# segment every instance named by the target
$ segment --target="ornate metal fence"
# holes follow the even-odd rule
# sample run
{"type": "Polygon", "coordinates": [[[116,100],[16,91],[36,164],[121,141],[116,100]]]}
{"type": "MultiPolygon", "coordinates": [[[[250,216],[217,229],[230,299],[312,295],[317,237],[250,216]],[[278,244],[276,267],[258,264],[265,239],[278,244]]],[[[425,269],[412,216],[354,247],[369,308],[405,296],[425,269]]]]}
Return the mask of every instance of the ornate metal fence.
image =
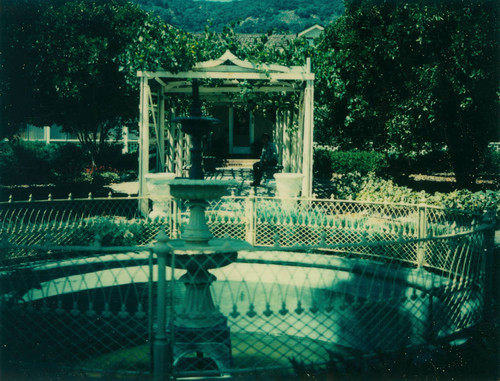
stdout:
{"type": "Polygon", "coordinates": [[[154,238],[163,231],[172,239],[179,235],[187,211],[183,204],[165,199],[165,217],[153,219],[140,215],[137,198],[66,200],[35,202],[9,202],[1,205],[0,216],[1,245],[0,296],[2,359],[6,365],[23,363],[38,371],[44,366],[104,372],[128,372],[150,375],[154,368],[154,341],[164,324],[168,348],[164,370],[173,376],[232,374],[259,369],[289,368],[291,358],[318,365],[327,362],[331,353],[350,351],[366,354],[420,345],[448,337],[480,322],[489,307],[488,265],[493,227],[478,216],[421,205],[388,204],[316,199],[285,200],[257,197],[227,197],[208,206],[207,217],[213,236],[243,239],[254,245],[254,250],[239,253],[236,262],[212,271],[217,278],[211,290],[215,304],[227,319],[231,338],[212,336],[206,342],[226,343],[230,359],[222,367],[212,344],[212,359],[201,357],[188,341],[200,340],[176,329],[173,323],[181,313],[185,290],[180,278],[184,272],[175,268],[175,263],[159,263],[155,252],[161,248],[154,238]],[[183,344],[181,353],[174,354],[179,343],[183,344]]]}

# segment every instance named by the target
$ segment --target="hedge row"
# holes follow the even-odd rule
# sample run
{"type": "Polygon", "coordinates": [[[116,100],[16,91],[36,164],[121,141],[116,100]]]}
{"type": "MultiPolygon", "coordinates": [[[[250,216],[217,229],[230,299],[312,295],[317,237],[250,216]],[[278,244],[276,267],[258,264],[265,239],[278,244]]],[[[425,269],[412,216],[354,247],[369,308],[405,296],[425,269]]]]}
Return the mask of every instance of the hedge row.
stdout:
{"type": "Polygon", "coordinates": [[[391,180],[383,179],[373,175],[364,176],[359,173],[353,173],[340,176],[333,181],[334,188],[333,193],[334,197],[338,199],[349,199],[363,201],[420,204],[425,204],[454,209],[459,209],[481,214],[489,213],[495,216],[500,223],[500,191],[490,190],[474,192],[467,190],[456,190],[448,193],[436,192],[432,194],[424,191],[416,191],[404,186],[398,185],[391,180]]]}
{"type": "Polygon", "coordinates": [[[313,169],[315,177],[331,179],[333,174],[347,174],[356,172],[366,176],[369,173],[374,173],[380,175],[388,171],[389,165],[387,157],[384,153],[363,151],[333,151],[325,149],[316,149],[314,153],[314,165],[313,169]]]}
{"type": "Polygon", "coordinates": [[[79,145],[71,143],[59,143],[47,145],[42,142],[16,141],[12,142],[4,141],[0,143],[0,184],[5,185],[24,185],[52,183],[56,184],[95,183],[95,185],[102,185],[118,179],[119,173],[137,168],[137,154],[122,154],[120,144],[105,145],[94,158],[94,166],[90,154],[79,145]]]}
{"type": "MultiPolygon", "coordinates": [[[[404,156],[396,154],[376,152],[372,151],[336,151],[323,147],[317,147],[314,152],[314,173],[315,177],[331,179],[333,174],[343,175],[356,172],[365,175],[369,173],[386,176],[396,176],[412,174],[423,174],[452,173],[453,171],[449,157],[446,151],[440,150],[429,152],[425,154],[409,156],[404,156]]],[[[500,152],[488,150],[484,156],[483,161],[477,169],[477,173],[496,176],[500,175],[500,152]]]]}

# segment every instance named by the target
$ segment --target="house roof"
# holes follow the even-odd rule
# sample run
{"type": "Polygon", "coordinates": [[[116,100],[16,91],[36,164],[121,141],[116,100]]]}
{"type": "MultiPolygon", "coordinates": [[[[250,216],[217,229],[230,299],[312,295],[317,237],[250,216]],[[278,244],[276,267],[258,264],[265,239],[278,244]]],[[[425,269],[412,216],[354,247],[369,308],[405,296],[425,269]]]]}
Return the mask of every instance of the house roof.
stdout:
{"type": "Polygon", "coordinates": [[[310,34],[319,34],[323,32],[325,28],[322,26],[318,24],[316,24],[302,31],[297,34],[297,37],[303,37],[303,36],[307,38],[310,34]]]}

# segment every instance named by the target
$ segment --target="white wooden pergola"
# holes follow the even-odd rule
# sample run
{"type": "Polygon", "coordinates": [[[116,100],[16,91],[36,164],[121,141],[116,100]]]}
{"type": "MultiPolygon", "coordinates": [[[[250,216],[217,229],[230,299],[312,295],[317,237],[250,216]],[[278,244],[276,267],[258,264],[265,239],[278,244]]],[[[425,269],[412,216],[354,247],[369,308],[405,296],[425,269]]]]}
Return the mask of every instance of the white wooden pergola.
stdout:
{"type": "Polygon", "coordinates": [[[278,149],[284,172],[300,173],[304,175],[302,190],[302,196],[309,197],[312,193],[313,129],[314,95],[314,80],[309,57],[305,66],[293,66],[289,67],[278,65],[256,64],[238,58],[228,50],[220,58],[195,64],[190,71],[175,73],[161,70],[155,71],[139,71],[137,75],[140,79],[140,114],[139,195],[147,195],[145,176],[149,171],[150,145],[155,145],[158,154],[157,167],[159,171],[175,172],[181,177],[189,160],[189,143],[183,134],[178,123],[171,123],[176,111],[167,105],[169,97],[191,96],[193,78],[200,80],[199,94],[202,101],[220,104],[231,104],[245,101],[241,96],[242,84],[251,84],[253,93],[272,93],[285,97],[290,93],[299,93],[299,102],[293,107],[277,111],[276,122],[273,128],[273,139],[278,149]],[[218,86],[212,86],[215,79],[218,86]],[[211,79],[212,85],[206,83],[211,79]]]}

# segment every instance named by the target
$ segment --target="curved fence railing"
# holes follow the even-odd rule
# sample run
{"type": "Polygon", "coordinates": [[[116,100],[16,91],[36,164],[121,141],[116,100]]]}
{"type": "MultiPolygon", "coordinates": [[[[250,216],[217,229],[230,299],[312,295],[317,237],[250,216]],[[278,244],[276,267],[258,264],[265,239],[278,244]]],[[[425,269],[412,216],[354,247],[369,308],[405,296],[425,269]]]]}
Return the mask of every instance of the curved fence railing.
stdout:
{"type": "Polygon", "coordinates": [[[178,376],[247,372],[259,369],[289,368],[292,359],[313,364],[324,364],[335,353],[369,354],[416,346],[447,338],[479,323],[487,311],[490,293],[488,275],[493,227],[479,216],[430,206],[312,199],[288,200],[257,197],[227,197],[209,204],[206,213],[208,224],[214,236],[246,240],[254,246],[253,250],[239,253],[234,263],[212,271],[217,278],[211,289],[215,305],[229,320],[231,362],[222,369],[216,360],[202,359],[189,345],[190,338],[178,331],[173,323],[179,314],[185,290],[180,278],[184,272],[172,264],[164,271],[158,263],[156,235],[163,230],[171,238],[177,238],[187,215],[185,205],[166,198],[164,216],[151,219],[139,212],[140,198],[128,198],[11,202],[2,204],[0,211],[1,255],[0,260],[0,296],[2,359],[6,365],[24,363],[37,369],[46,365],[103,372],[128,372],[150,374],[154,368],[154,344],[158,326],[158,292],[165,301],[168,340],[172,354],[180,341],[184,352],[167,359],[169,373],[178,376]],[[158,288],[158,274],[166,272],[166,286],[158,288]]]}

